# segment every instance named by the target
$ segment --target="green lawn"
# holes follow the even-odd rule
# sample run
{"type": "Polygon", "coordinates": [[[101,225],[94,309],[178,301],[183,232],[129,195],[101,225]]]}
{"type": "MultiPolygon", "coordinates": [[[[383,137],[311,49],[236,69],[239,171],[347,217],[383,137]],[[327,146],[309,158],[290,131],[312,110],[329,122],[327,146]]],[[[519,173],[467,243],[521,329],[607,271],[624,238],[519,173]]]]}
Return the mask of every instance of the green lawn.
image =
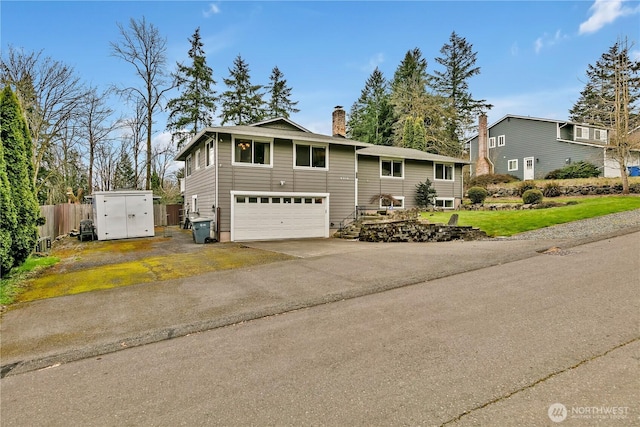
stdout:
{"type": "Polygon", "coordinates": [[[40,270],[46,268],[59,262],[59,258],[51,256],[42,257],[33,255],[28,258],[23,264],[11,270],[9,274],[0,279],[0,305],[7,305],[13,302],[15,296],[23,291],[23,286],[24,282],[29,275],[35,273],[40,270]]]}
{"type": "Polygon", "coordinates": [[[511,211],[470,211],[426,212],[421,214],[422,218],[434,223],[447,223],[453,213],[459,213],[459,225],[471,225],[484,231],[490,236],[509,236],[522,232],[578,220],[629,210],[640,209],[640,196],[607,196],[599,197],[575,199],[553,199],[545,198],[545,201],[556,201],[560,202],[575,201],[575,204],[553,208],[511,211]]]}

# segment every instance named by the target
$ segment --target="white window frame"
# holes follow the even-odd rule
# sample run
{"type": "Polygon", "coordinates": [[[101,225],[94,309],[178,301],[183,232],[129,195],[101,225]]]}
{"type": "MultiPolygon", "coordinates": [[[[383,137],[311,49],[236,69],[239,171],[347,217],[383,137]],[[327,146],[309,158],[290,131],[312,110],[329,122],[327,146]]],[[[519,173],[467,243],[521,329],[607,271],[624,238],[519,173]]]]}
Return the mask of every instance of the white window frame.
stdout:
{"type": "Polygon", "coordinates": [[[274,145],[273,140],[263,139],[257,139],[250,137],[246,137],[238,135],[233,137],[231,146],[232,156],[232,166],[252,167],[271,168],[273,167],[274,145]],[[247,140],[251,142],[251,162],[244,162],[236,161],[236,140],[247,140]],[[260,163],[254,163],[255,157],[255,144],[257,143],[269,144],[269,163],[262,164],[260,163]]]}
{"type": "Polygon", "coordinates": [[[433,167],[434,173],[434,179],[435,181],[439,181],[454,182],[455,180],[455,165],[452,163],[444,163],[436,162],[433,167]],[[451,169],[451,179],[443,178],[437,178],[437,171],[438,165],[440,165],[444,167],[450,167],[451,169]]]}
{"type": "Polygon", "coordinates": [[[215,145],[214,140],[211,140],[206,143],[205,148],[205,167],[210,167],[214,165],[215,161],[215,154],[214,156],[215,145]]]}
{"type": "Polygon", "coordinates": [[[455,209],[455,198],[436,197],[434,203],[435,207],[437,207],[445,209],[455,209]],[[443,203],[439,206],[438,202],[442,202],[443,203]],[[446,206],[449,204],[451,206],[446,206]]]}
{"type": "Polygon", "coordinates": [[[404,209],[405,203],[405,197],[403,196],[393,196],[399,203],[400,201],[400,206],[383,206],[383,198],[379,198],[379,208],[382,209],[390,209],[388,210],[397,209],[404,209]]]}
{"type": "Polygon", "coordinates": [[[508,171],[517,171],[518,169],[518,159],[510,159],[512,160],[508,160],[508,171]]]}
{"type": "Polygon", "coordinates": [[[201,149],[199,147],[195,152],[194,158],[195,170],[199,170],[200,168],[201,149]]]}
{"type": "Polygon", "coordinates": [[[189,215],[192,219],[193,218],[197,217],[194,215],[198,215],[198,204],[197,199],[198,201],[198,196],[196,195],[192,195],[191,198],[191,207],[189,211],[189,215]]]}
{"type": "Polygon", "coordinates": [[[192,156],[191,154],[187,156],[185,160],[185,176],[190,176],[192,173],[192,156]]]}
{"type": "Polygon", "coordinates": [[[489,148],[495,148],[496,146],[496,137],[489,137],[489,148]]]}
{"type": "Polygon", "coordinates": [[[329,169],[329,148],[328,144],[294,142],[293,153],[293,169],[310,170],[325,170],[325,171],[329,169]],[[297,166],[297,146],[309,146],[309,152],[310,158],[309,160],[310,166],[297,166]],[[312,165],[313,155],[313,148],[323,148],[325,151],[325,167],[317,167],[312,165]]]}
{"type": "Polygon", "coordinates": [[[497,146],[501,147],[506,145],[506,137],[503,133],[503,135],[499,135],[497,138],[497,146]]]}
{"type": "Polygon", "coordinates": [[[598,129],[594,129],[594,139],[598,140],[602,142],[607,142],[607,132],[606,130],[598,129]]]}
{"type": "Polygon", "coordinates": [[[579,139],[583,139],[584,140],[589,139],[589,129],[588,127],[580,126],[575,126],[574,133],[574,138],[575,140],[579,139]],[[580,136],[578,136],[578,130],[580,130],[580,136]],[[586,136],[583,135],[586,133],[586,136]]]}
{"type": "Polygon", "coordinates": [[[379,170],[380,178],[385,179],[404,179],[405,173],[405,163],[404,159],[392,158],[380,158],[379,163],[379,170]],[[382,166],[383,162],[391,162],[391,175],[383,175],[383,170],[382,166]],[[401,176],[393,176],[393,162],[397,162],[401,164],[401,176]]]}

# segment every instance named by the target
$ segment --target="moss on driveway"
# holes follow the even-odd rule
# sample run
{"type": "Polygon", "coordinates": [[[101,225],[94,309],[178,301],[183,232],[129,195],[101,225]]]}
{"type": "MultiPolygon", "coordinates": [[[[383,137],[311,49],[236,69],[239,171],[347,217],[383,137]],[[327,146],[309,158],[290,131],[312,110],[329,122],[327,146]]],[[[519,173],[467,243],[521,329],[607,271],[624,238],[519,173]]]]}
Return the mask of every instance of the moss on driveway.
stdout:
{"type": "Polygon", "coordinates": [[[16,298],[16,302],[23,302],[112,288],[188,277],[215,271],[260,265],[295,258],[289,255],[246,247],[240,244],[232,243],[197,245],[190,241],[190,234],[180,231],[172,237],[162,237],[77,243],[73,238],[53,249],[52,254],[60,258],[61,262],[24,283],[24,291],[16,298]]]}

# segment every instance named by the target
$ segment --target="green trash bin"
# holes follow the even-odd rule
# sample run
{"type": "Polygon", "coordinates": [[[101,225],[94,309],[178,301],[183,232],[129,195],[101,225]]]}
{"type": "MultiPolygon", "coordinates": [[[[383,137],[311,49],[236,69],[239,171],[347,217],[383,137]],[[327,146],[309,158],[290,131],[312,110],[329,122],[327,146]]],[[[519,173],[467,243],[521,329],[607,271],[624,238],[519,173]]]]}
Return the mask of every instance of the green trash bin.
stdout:
{"type": "Polygon", "coordinates": [[[202,218],[196,218],[191,220],[192,228],[192,234],[194,242],[198,244],[208,243],[211,239],[210,236],[212,219],[202,218]]]}

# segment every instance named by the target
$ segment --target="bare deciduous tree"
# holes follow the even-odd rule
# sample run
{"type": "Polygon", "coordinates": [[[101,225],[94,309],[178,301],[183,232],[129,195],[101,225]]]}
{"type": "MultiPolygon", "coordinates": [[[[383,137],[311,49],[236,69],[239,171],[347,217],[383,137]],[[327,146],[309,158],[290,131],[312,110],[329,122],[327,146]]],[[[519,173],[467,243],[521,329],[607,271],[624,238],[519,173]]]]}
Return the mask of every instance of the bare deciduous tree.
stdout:
{"type": "Polygon", "coordinates": [[[38,191],[47,180],[39,179],[40,168],[44,158],[50,151],[51,146],[55,144],[57,139],[63,137],[66,128],[77,112],[77,108],[83,101],[86,90],[73,68],[47,57],[42,57],[42,52],[27,52],[10,46],[0,62],[0,79],[3,83],[13,87],[24,112],[32,136],[33,150],[34,182],[38,191]]]}
{"type": "Polygon", "coordinates": [[[136,99],[142,101],[145,107],[147,136],[146,141],[146,189],[151,189],[152,143],[152,129],[154,113],[162,109],[161,101],[165,92],[173,88],[168,82],[166,67],[166,38],[162,37],[157,28],[143,17],[139,22],[131,18],[127,29],[122,24],[118,24],[121,40],[111,43],[112,55],[129,63],[135,68],[135,73],[142,81],[141,87],[131,86],[117,89],[119,93],[131,99],[136,99]]]}

